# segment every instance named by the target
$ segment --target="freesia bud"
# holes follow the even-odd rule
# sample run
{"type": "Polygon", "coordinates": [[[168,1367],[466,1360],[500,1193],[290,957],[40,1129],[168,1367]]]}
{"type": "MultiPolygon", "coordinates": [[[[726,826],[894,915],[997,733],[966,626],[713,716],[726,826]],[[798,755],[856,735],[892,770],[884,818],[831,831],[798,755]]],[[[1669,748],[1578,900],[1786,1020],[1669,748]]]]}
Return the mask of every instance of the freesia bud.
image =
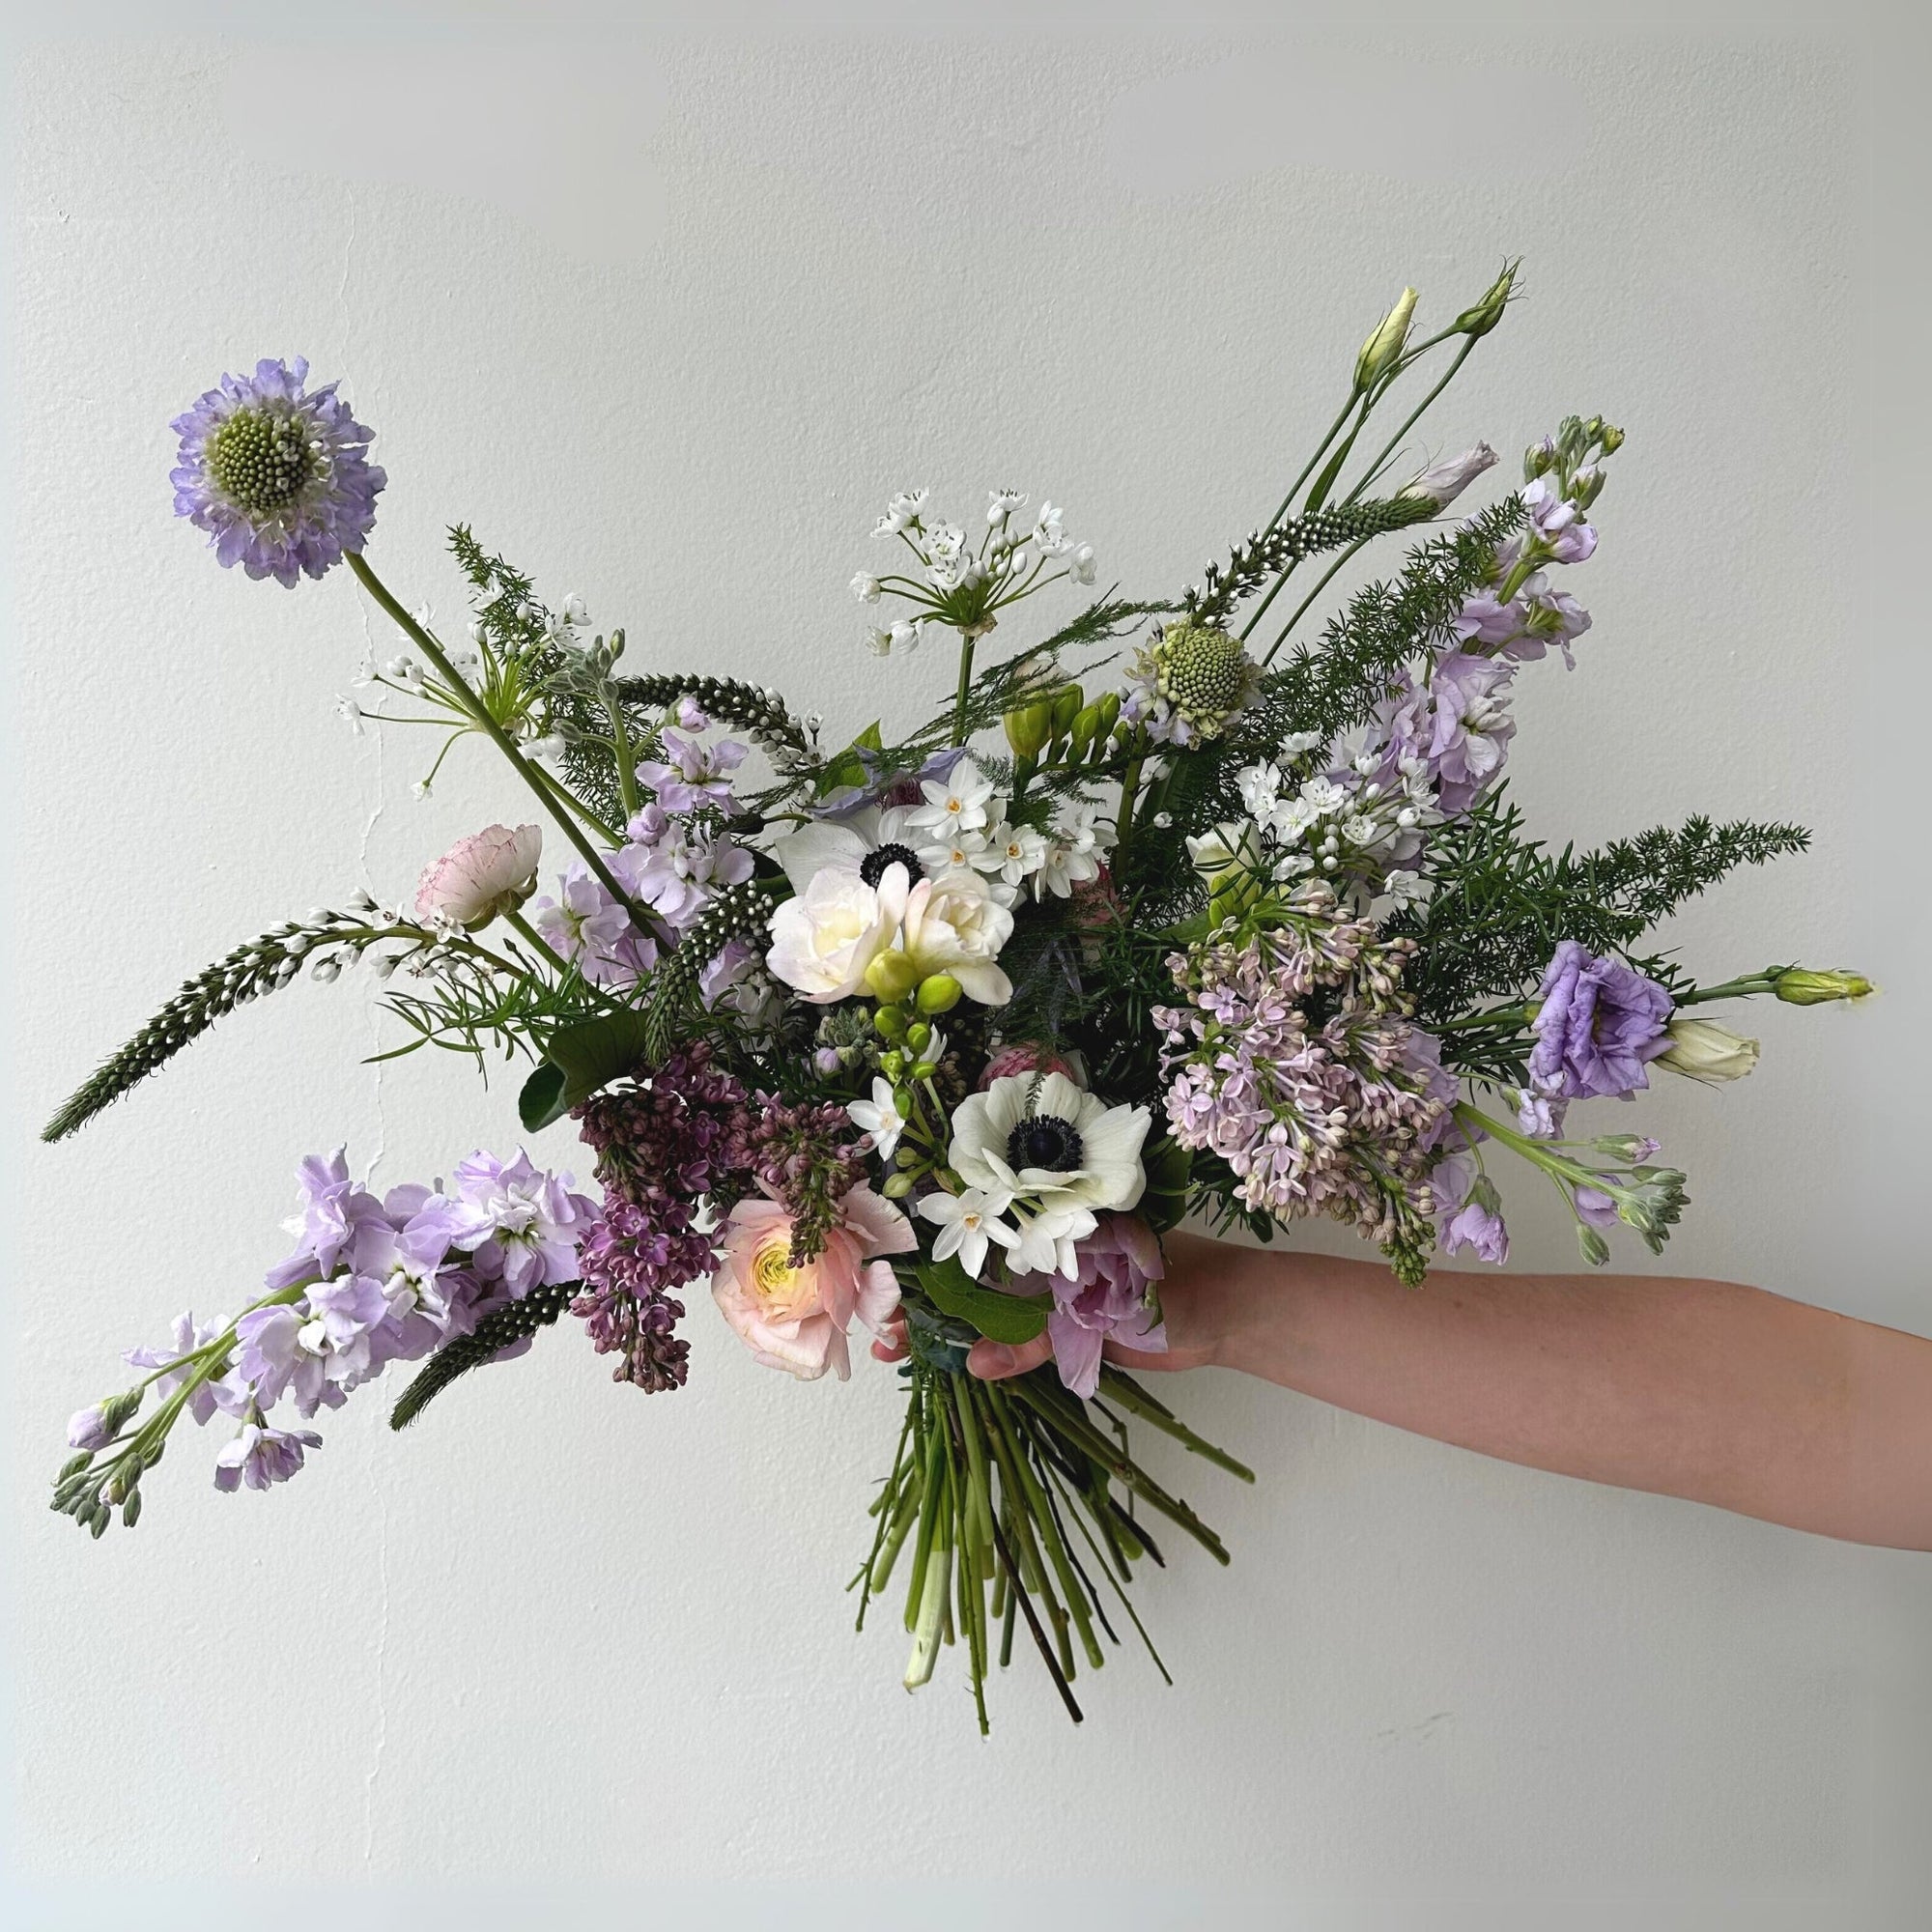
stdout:
{"type": "Polygon", "coordinates": [[[1426,469],[1399,493],[1401,497],[1415,500],[1427,500],[1439,509],[1446,507],[1478,476],[1498,462],[1497,452],[1485,442],[1480,442],[1459,456],[1441,461],[1426,469]]]}
{"type": "Polygon", "coordinates": [[[1052,700],[1052,721],[1055,733],[1066,733],[1084,702],[1084,694],[1078,683],[1068,683],[1061,688],[1052,700]]]}
{"type": "Polygon", "coordinates": [[[1772,986],[1776,997],[1782,1002],[1803,1006],[1864,999],[1877,990],[1871,981],[1861,975],[1841,969],[1828,970],[1792,969],[1779,974],[1772,986]]]}
{"type": "Polygon", "coordinates": [[[866,970],[864,977],[867,987],[882,1002],[896,1002],[918,985],[922,977],[918,969],[903,952],[895,949],[876,954],[866,970]]]}
{"type": "Polygon", "coordinates": [[[935,1015],[951,1010],[962,997],[962,985],[952,975],[944,973],[929,976],[920,982],[917,994],[917,1005],[921,1012],[935,1015]]]}
{"type": "Polygon", "coordinates": [[[1680,1074],[1711,1084],[1720,1084],[1745,1077],[1753,1070],[1760,1053],[1760,1041],[1742,1037],[1718,1022],[1682,1016],[1672,1021],[1666,1031],[1671,1043],[1656,1064],[1680,1074]]]}
{"type": "Polygon", "coordinates": [[[1007,712],[1003,721],[1009,744],[1017,757],[1037,758],[1053,735],[1053,703],[1049,697],[1007,712]]]}
{"type": "Polygon", "coordinates": [[[1392,369],[1404,350],[1418,293],[1412,288],[1405,288],[1398,301],[1365,342],[1357,357],[1354,375],[1355,394],[1365,394],[1392,369]]]}

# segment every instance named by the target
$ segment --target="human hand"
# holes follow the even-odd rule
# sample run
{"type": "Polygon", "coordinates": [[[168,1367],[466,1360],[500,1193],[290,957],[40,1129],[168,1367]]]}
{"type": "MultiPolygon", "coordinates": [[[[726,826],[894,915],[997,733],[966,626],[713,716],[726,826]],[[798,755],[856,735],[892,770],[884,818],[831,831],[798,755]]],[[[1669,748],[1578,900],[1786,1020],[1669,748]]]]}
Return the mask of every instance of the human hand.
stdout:
{"type": "MultiPolygon", "coordinates": [[[[1216,1326],[1215,1294],[1230,1250],[1199,1236],[1171,1234],[1164,1240],[1167,1271],[1159,1287],[1167,1350],[1151,1352],[1107,1342],[1104,1359],[1134,1373],[1173,1372],[1208,1365],[1218,1360],[1221,1338],[1216,1326]]],[[[1026,1343],[1013,1346],[981,1339],[968,1351],[968,1372],[982,1379],[997,1380],[1024,1374],[1052,1358],[1051,1337],[1044,1333],[1026,1343]]],[[[895,1316],[885,1335],[871,1344],[871,1352],[880,1361],[896,1362],[907,1354],[904,1318],[895,1316]]]]}

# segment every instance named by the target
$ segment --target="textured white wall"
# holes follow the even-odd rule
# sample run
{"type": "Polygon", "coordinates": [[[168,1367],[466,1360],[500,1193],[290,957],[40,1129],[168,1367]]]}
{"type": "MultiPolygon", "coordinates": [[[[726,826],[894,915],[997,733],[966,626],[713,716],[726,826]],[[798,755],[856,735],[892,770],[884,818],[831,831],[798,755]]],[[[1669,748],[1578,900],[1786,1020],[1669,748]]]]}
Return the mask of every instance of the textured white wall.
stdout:
{"type": "MultiPolygon", "coordinates": [[[[1834,43],[1447,35],[617,43],[85,41],[32,50],[17,71],[14,438],[22,485],[14,574],[22,915],[14,1168],[16,1855],[35,1878],[621,1882],[641,1910],[646,1881],[1061,1878],[1264,1886],[1281,1899],[1471,1901],[1544,1900],[1615,1923],[1716,1923],[1714,1898],[1755,1899],[1747,1923],[1852,1923],[1917,1851],[1916,1801],[1889,1771],[1924,1719],[1929,1565],[1482,1462],[1230,1377],[1191,1382],[1189,1413],[1263,1471],[1253,1492],[1185,1472],[1236,1555],[1227,1576],[1185,1553],[1140,1597],[1179,1688],[1123,1656],[1088,1689],[1081,1735],[1029,1670],[998,1683],[989,1745],[952,1677],[909,1702],[890,1627],[854,1640],[842,1596],[897,1405],[889,1375],[804,1388],[758,1370],[698,1304],[690,1389],[664,1401],[614,1389],[571,1331],[392,1438],[379,1390],[335,1416],[301,1480],[270,1497],[212,1491],[209,1438],[177,1443],[137,1531],[92,1546],[42,1507],[63,1419],[183,1305],[232,1307],[276,1254],[296,1156],[340,1139],[389,1181],[514,1138],[514,1074],[482,1092],[457,1062],[360,1063],[393,1039],[362,977],[247,1009],[69,1146],[34,1145],[37,1122],[185,975],[245,934],[360,883],[393,895],[455,835],[523,805],[478,750],[417,802],[420,741],[349,737],[329,709],[383,627],[344,572],[292,595],[217,569],[167,512],[168,418],[223,368],[297,352],[343,381],[391,476],[371,555],[407,599],[461,608],[440,534],[457,517],[630,636],[642,662],[775,680],[839,728],[915,714],[948,676],[928,660],[883,687],[844,586],[887,490],[927,480],[954,502],[1005,478],[1052,496],[1132,590],[1167,591],[1274,502],[1369,322],[1406,279],[1444,315],[1521,250],[1528,295],[1429,425],[1428,447],[1520,446],[1574,408],[1628,426],[1578,590],[1597,616],[1577,671],[1524,675],[1515,782],[1551,839],[1599,839],[1696,809],[1810,822],[1814,854],[1735,881],[1676,933],[1700,972],[1853,958],[1895,989],[1882,1013],[1763,1011],[1764,1066],[1745,1090],[1670,1089],[1644,1107],[1694,1181],[1671,1263],[1926,1329],[1932,1306],[1894,1203],[1911,1191],[1905,1065],[1880,1039],[1927,1009],[1900,901],[1923,862],[1863,790],[1889,727],[1860,684],[1883,627],[1861,602],[1865,146],[1859,68],[1834,43]]],[[[1569,1237],[1521,1186],[1520,1262],[1569,1266],[1569,1237]]]]}

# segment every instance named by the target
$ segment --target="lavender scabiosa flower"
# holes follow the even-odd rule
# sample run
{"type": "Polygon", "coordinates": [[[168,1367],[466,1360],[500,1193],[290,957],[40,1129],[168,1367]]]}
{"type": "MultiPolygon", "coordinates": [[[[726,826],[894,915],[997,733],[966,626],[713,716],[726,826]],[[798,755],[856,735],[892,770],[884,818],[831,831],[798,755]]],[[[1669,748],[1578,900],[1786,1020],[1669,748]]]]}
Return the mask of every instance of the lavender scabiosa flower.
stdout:
{"type": "Polygon", "coordinates": [[[1414,942],[1378,940],[1371,923],[1345,916],[1325,886],[1302,887],[1265,929],[1226,929],[1168,962],[1187,1004],[1152,1013],[1167,1035],[1163,1065],[1175,1075],[1165,1100],[1173,1136],[1183,1148],[1210,1151],[1229,1162],[1243,1205],[1282,1220],[1320,1213],[1352,1224],[1382,1244],[1405,1275],[1420,1276],[1421,1257],[1435,1241],[1430,1176],[1454,1086],[1404,1012],[1400,979],[1414,942]]]}
{"type": "Polygon", "coordinates": [[[1563,940],[1556,949],[1539,988],[1540,1005],[1531,1026],[1537,1039],[1529,1061],[1530,1085],[1539,1094],[1563,1100],[1625,1095],[1647,1086],[1646,1065],[1670,1049],[1668,1027],[1674,1005],[1666,989],[1618,960],[1595,957],[1576,940],[1563,940]]]}
{"type": "Polygon", "coordinates": [[[292,364],[264,358],[249,378],[229,375],[170,424],[182,439],[172,475],[175,511],[209,532],[217,559],[225,568],[240,563],[251,578],[272,577],[289,588],[304,574],[318,579],[345,554],[361,550],[375,521],[375,498],[386,483],[385,472],[366,459],[373,432],[356,422],[333,383],[306,391],[307,361],[298,356],[292,364]]]}

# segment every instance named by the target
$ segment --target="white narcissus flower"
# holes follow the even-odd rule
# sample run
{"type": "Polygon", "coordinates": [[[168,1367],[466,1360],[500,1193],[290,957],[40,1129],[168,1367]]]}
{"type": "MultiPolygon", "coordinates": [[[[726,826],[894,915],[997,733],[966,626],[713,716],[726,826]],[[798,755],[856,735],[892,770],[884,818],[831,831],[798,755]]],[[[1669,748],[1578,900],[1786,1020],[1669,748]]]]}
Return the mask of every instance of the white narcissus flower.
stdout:
{"type": "Polygon", "coordinates": [[[1004,1198],[970,1188],[956,1196],[943,1192],[927,1193],[918,1204],[921,1215],[941,1229],[933,1243],[933,1259],[941,1261],[956,1257],[967,1273],[978,1279],[987,1258],[990,1243],[1010,1251],[1018,1241],[1015,1233],[999,1218],[1008,1204],[1004,1198]]]}
{"type": "Polygon", "coordinates": [[[1090,838],[1087,846],[1056,840],[1048,842],[1039,867],[1033,876],[1033,891],[1037,900],[1050,894],[1068,898],[1074,886],[1098,879],[1101,867],[1090,838]]]}
{"type": "Polygon", "coordinates": [[[948,781],[922,780],[921,787],[924,803],[911,810],[907,822],[913,827],[932,831],[940,839],[955,839],[963,833],[985,829],[992,814],[988,809],[995,788],[971,756],[963,756],[956,762],[948,781]]]}
{"type": "Polygon", "coordinates": [[[1012,1248],[1011,1269],[1017,1274],[1058,1274],[1068,1279],[1078,1279],[1079,1265],[1076,1242],[1094,1234],[1098,1224],[1096,1216],[1089,1210],[1057,1208],[1031,1215],[1016,1212],[1017,1237],[1012,1248]]]}
{"type": "Polygon", "coordinates": [[[1655,1064],[1679,1073],[1713,1085],[1746,1077],[1753,1070],[1760,1055],[1760,1041],[1740,1036],[1717,1022],[1681,1016],[1670,1022],[1667,1032],[1671,1044],[1655,1064]]]}
{"type": "Polygon", "coordinates": [[[1139,1154],[1151,1122],[1146,1107],[1110,1106],[1057,1070],[1039,1078],[1028,1072],[994,1079],[985,1091],[969,1095],[952,1114],[949,1163],[968,1186],[1031,1202],[1043,1211],[1130,1209],[1140,1199],[1146,1181],[1139,1154]]]}
{"type": "Polygon", "coordinates": [[[1009,886],[1016,887],[1044,864],[1048,841],[1037,829],[1003,822],[988,828],[986,844],[974,863],[979,870],[996,875],[1009,886]]]}
{"type": "Polygon", "coordinates": [[[871,1100],[855,1100],[847,1103],[846,1112],[856,1126],[871,1137],[874,1151],[882,1161],[890,1161],[907,1122],[896,1107],[892,1083],[883,1077],[874,1077],[871,1100]]]}
{"type": "Polygon", "coordinates": [[[770,921],[772,943],[765,959],[770,972],[810,1004],[829,1004],[857,994],[864,985],[867,967],[890,943],[905,909],[909,882],[904,865],[889,864],[876,889],[854,872],[829,867],[812,877],[803,894],[778,906],[770,921]]]}
{"type": "Polygon", "coordinates": [[[513,829],[496,824],[465,838],[423,871],[414,899],[415,915],[426,924],[479,930],[501,914],[518,909],[533,889],[542,848],[541,829],[533,823],[513,829]]]}
{"type": "Polygon", "coordinates": [[[967,997],[986,1007],[1004,1005],[1012,997],[1012,986],[1006,973],[993,963],[1014,928],[1012,914],[994,899],[985,883],[974,872],[960,871],[920,881],[910,892],[904,905],[898,946],[923,979],[941,974],[952,975],[967,997]]]}

